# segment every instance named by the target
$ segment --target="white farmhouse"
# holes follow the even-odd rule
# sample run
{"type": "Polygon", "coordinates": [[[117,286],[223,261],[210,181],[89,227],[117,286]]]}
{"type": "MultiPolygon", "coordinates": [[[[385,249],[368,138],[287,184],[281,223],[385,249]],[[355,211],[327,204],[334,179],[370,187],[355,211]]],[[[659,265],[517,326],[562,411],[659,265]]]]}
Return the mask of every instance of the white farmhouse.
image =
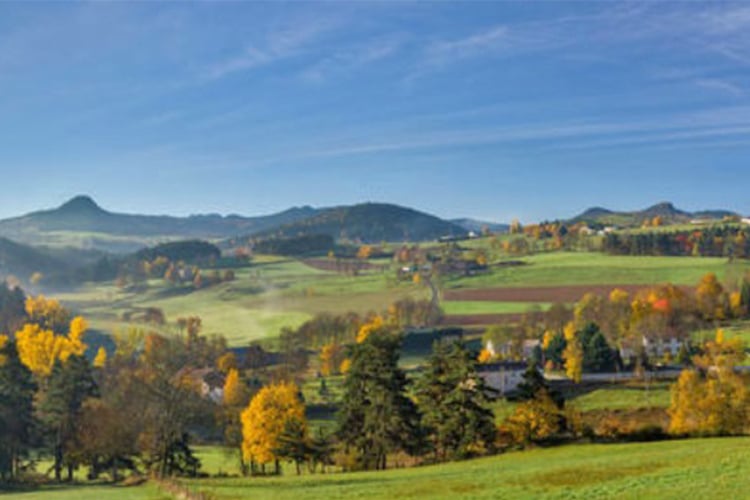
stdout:
{"type": "MultiPolygon", "coordinates": [[[[663,357],[667,352],[674,357],[678,355],[683,343],[684,342],[675,337],[663,338],[654,338],[642,337],[641,342],[643,350],[648,357],[663,357]]],[[[624,360],[634,358],[638,353],[635,344],[625,342],[620,349],[620,357],[624,360]]]]}
{"type": "MultiPolygon", "coordinates": [[[[512,354],[513,347],[511,342],[507,342],[496,347],[492,341],[493,340],[488,340],[485,345],[485,348],[493,357],[498,355],[509,356],[512,354]]],[[[521,347],[523,359],[528,359],[532,357],[533,353],[537,346],[541,346],[540,340],[536,339],[524,339],[521,347]]]]}

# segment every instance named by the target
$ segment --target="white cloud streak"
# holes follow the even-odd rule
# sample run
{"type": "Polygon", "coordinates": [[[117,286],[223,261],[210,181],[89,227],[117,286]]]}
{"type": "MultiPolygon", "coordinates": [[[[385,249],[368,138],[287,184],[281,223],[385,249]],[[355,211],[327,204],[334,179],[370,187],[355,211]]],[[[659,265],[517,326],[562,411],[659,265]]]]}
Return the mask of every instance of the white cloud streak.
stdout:
{"type": "Polygon", "coordinates": [[[482,145],[521,144],[544,140],[546,149],[591,149],[621,146],[641,146],[666,142],[686,144],[695,139],[750,137],[750,107],[738,106],[643,120],[619,122],[612,122],[592,120],[548,125],[529,124],[500,128],[422,132],[409,135],[403,133],[398,139],[367,142],[351,142],[305,152],[288,159],[301,158],[327,158],[388,153],[435,148],[451,148],[482,145]]]}
{"type": "Polygon", "coordinates": [[[281,29],[272,29],[261,43],[250,43],[239,53],[213,63],[207,67],[204,73],[204,77],[210,80],[217,80],[239,72],[245,71],[268,65],[297,56],[310,50],[310,46],[316,42],[319,38],[336,27],[337,23],[329,20],[319,19],[291,24],[281,29]]]}

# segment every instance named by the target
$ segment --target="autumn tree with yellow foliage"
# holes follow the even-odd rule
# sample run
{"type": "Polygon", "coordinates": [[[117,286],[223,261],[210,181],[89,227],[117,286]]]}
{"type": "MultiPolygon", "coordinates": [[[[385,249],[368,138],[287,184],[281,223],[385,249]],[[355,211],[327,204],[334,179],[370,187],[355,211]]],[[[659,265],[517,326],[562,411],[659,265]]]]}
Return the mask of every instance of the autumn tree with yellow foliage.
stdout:
{"type": "Polygon", "coordinates": [[[743,361],[745,357],[744,345],[739,338],[725,340],[723,330],[718,330],[714,341],[708,341],[704,347],[704,355],[694,357],[695,368],[684,370],[671,390],[671,403],[668,412],[670,416],[669,431],[674,434],[729,435],[743,434],[750,426],[748,420],[750,413],[750,392],[743,376],[735,371],[735,366],[743,361]]]}
{"type": "Polygon", "coordinates": [[[43,295],[34,296],[28,296],[25,302],[25,309],[30,323],[37,324],[41,329],[50,330],[57,334],[61,334],[65,333],[70,325],[71,316],[69,311],[62,306],[57,300],[47,298],[43,295]]]}
{"type": "Polygon", "coordinates": [[[507,418],[501,426],[501,431],[509,433],[515,443],[523,445],[547,439],[561,431],[563,427],[564,416],[562,411],[547,391],[539,391],[535,397],[517,405],[512,415],[507,418]]]}
{"type": "Polygon", "coordinates": [[[382,316],[376,315],[361,326],[357,334],[356,341],[359,345],[363,342],[373,333],[384,328],[385,322],[382,316]]]}
{"type": "Polygon", "coordinates": [[[254,471],[256,463],[260,465],[264,473],[266,464],[273,463],[275,472],[279,472],[279,457],[275,452],[280,446],[279,438],[292,420],[306,428],[305,411],[304,405],[299,396],[299,389],[295,383],[282,382],[264,387],[256,394],[241,415],[242,429],[242,452],[244,460],[249,463],[254,471]]]}
{"type": "Polygon", "coordinates": [[[227,374],[223,388],[223,395],[222,408],[220,412],[219,421],[224,430],[224,442],[228,447],[239,451],[239,460],[241,469],[245,474],[248,468],[243,458],[242,449],[243,436],[242,435],[242,423],[240,417],[242,411],[247,405],[250,398],[250,392],[247,385],[242,379],[238,370],[232,367],[227,374]]]}
{"type": "Polygon", "coordinates": [[[96,368],[102,368],[106,365],[107,359],[107,353],[103,346],[98,349],[96,356],[93,361],[93,366],[96,368]]]}
{"type": "Polygon", "coordinates": [[[491,351],[490,351],[486,348],[482,348],[480,352],[477,357],[477,362],[481,364],[485,364],[490,362],[492,361],[494,357],[491,351]]]}
{"type": "Polygon", "coordinates": [[[76,317],[70,322],[67,334],[58,334],[55,330],[46,328],[42,325],[56,326],[55,322],[64,315],[54,308],[49,310],[53,317],[52,319],[45,318],[37,309],[34,316],[38,322],[25,324],[16,334],[17,347],[20,359],[32,372],[35,376],[43,378],[49,377],[56,361],[65,362],[71,355],[82,356],[88,347],[83,341],[84,334],[87,329],[87,322],[81,317],[76,317]]]}
{"type": "Polygon", "coordinates": [[[320,374],[327,377],[328,376],[339,374],[339,368],[344,358],[345,352],[341,345],[334,342],[325,345],[321,348],[319,358],[320,356],[320,374]]]}
{"type": "Polygon", "coordinates": [[[566,375],[576,383],[581,381],[583,365],[583,350],[574,324],[571,322],[566,325],[564,329],[564,335],[566,342],[566,346],[563,355],[565,366],[566,375]]]}

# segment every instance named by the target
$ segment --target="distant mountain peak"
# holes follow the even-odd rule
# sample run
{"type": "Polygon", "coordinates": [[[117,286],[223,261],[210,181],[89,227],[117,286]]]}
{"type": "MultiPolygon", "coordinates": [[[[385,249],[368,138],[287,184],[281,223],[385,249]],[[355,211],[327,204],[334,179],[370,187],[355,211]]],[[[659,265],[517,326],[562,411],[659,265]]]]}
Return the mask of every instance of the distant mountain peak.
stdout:
{"type": "Polygon", "coordinates": [[[691,213],[677,208],[672,202],[663,201],[642,210],[625,212],[613,211],[600,207],[592,207],[569,221],[574,222],[593,222],[628,227],[636,227],[641,225],[644,220],[650,220],[657,216],[662,218],[665,223],[685,223],[695,218],[702,218],[719,220],[727,216],[736,216],[736,213],[725,210],[705,210],[691,213]]]}
{"type": "Polygon", "coordinates": [[[101,213],[105,211],[88,195],[77,195],[66,202],[59,207],[57,211],[71,213],[101,213]]]}
{"type": "Polygon", "coordinates": [[[642,211],[642,215],[650,216],[659,215],[671,217],[676,216],[685,216],[689,217],[689,213],[676,208],[673,203],[667,201],[663,201],[656,204],[642,211]]]}

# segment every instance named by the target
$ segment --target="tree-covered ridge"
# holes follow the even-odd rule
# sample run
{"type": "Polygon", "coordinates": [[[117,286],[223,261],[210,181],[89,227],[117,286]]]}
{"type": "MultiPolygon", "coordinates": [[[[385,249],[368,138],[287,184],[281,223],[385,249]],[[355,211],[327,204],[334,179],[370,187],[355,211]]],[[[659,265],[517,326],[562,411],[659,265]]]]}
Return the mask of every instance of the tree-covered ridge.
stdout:
{"type": "Polygon", "coordinates": [[[22,243],[37,245],[63,246],[72,245],[109,251],[124,252],[134,251],[143,246],[146,241],[152,242],[156,239],[195,239],[228,238],[236,235],[256,233],[309,217],[319,211],[311,207],[294,207],[278,213],[260,216],[246,217],[235,215],[222,216],[217,214],[191,215],[186,217],[116,213],[104,210],[88,196],[77,196],[55,209],[38,211],[0,221],[0,235],[22,243]],[[62,238],[64,234],[72,235],[69,239],[62,238]]]}
{"type": "Polygon", "coordinates": [[[375,243],[383,241],[422,241],[433,240],[443,236],[459,236],[467,233],[464,229],[455,224],[416,210],[396,205],[380,203],[365,203],[356,205],[332,208],[308,218],[262,233],[258,236],[267,236],[290,237],[302,234],[327,234],[338,240],[357,241],[375,243]]]}
{"type": "Polygon", "coordinates": [[[626,227],[637,227],[648,221],[658,217],[666,224],[675,224],[686,223],[696,219],[708,219],[719,220],[729,217],[736,217],[740,214],[727,210],[705,210],[690,212],[676,208],[671,202],[661,202],[642,210],[632,211],[615,211],[601,207],[592,207],[567,221],[571,223],[582,222],[595,225],[612,225],[626,227]]]}
{"type": "Polygon", "coordinates": [[[57,258],[44,250],[38,249],[28,245],[17,243],[6,238],[0,237],[0,277],[11,275],[26,277],[30,276],[33,272],[49,273],[69,266],[62,260],[57,258]]]}
{"type": "Polygon", "coordinates": [[[716,225],[689,231],[629,233],[610,233],[605,235],[602,245],[603,252],[617,255],[690,256],[744,258],[750,257],[750,227],[733,225],[716,225]]]}
{"type": "Polygon", "coordinates": [[[294,207],[275,214],[247,217],[235,215],[204,214],[185,217],[115,213],[102,208],[88,196],[77,196],[56,209],[39,211],[0,221],[0,235],[22,243],[60,247],[70,245],[122,253],[131,251],[160,239],[236,239],[258,235],[265,239],[271,236],[288,238],[302,235],[325,234],[337,239],[371,242],[390,241],[419,241],[432,240],[442,236],[456,236],[465,234],[466,230],[456,224],[413,209],[382,203],[368,203],[323,209],[308,207],[294,207]]]}
{"type": "Polygon", "coordinates": [[[267,239],[261,239],[253,244],[253,251],[262,254],[269,254],[287,256],[296,256],[325,255],[329,252],[334,250],[335,246],[334,238],[330,235],[326,234],[308,234],[294,237],[275,237],[267,239]]]}
{"type": "Polygon", "coordinates": [[[217,259],[221,256],[221,250],[214,245],[205,241],[197,240],[186,240],[184,241],[179,241],[163,243],[153,247],[142,249],[135,254],[134,258],[138,260],[147,260],[151,261],[161,257],[165,258],[171,261],[182,261],[188,263],[197,263],[206,262],[217,259]]]}

